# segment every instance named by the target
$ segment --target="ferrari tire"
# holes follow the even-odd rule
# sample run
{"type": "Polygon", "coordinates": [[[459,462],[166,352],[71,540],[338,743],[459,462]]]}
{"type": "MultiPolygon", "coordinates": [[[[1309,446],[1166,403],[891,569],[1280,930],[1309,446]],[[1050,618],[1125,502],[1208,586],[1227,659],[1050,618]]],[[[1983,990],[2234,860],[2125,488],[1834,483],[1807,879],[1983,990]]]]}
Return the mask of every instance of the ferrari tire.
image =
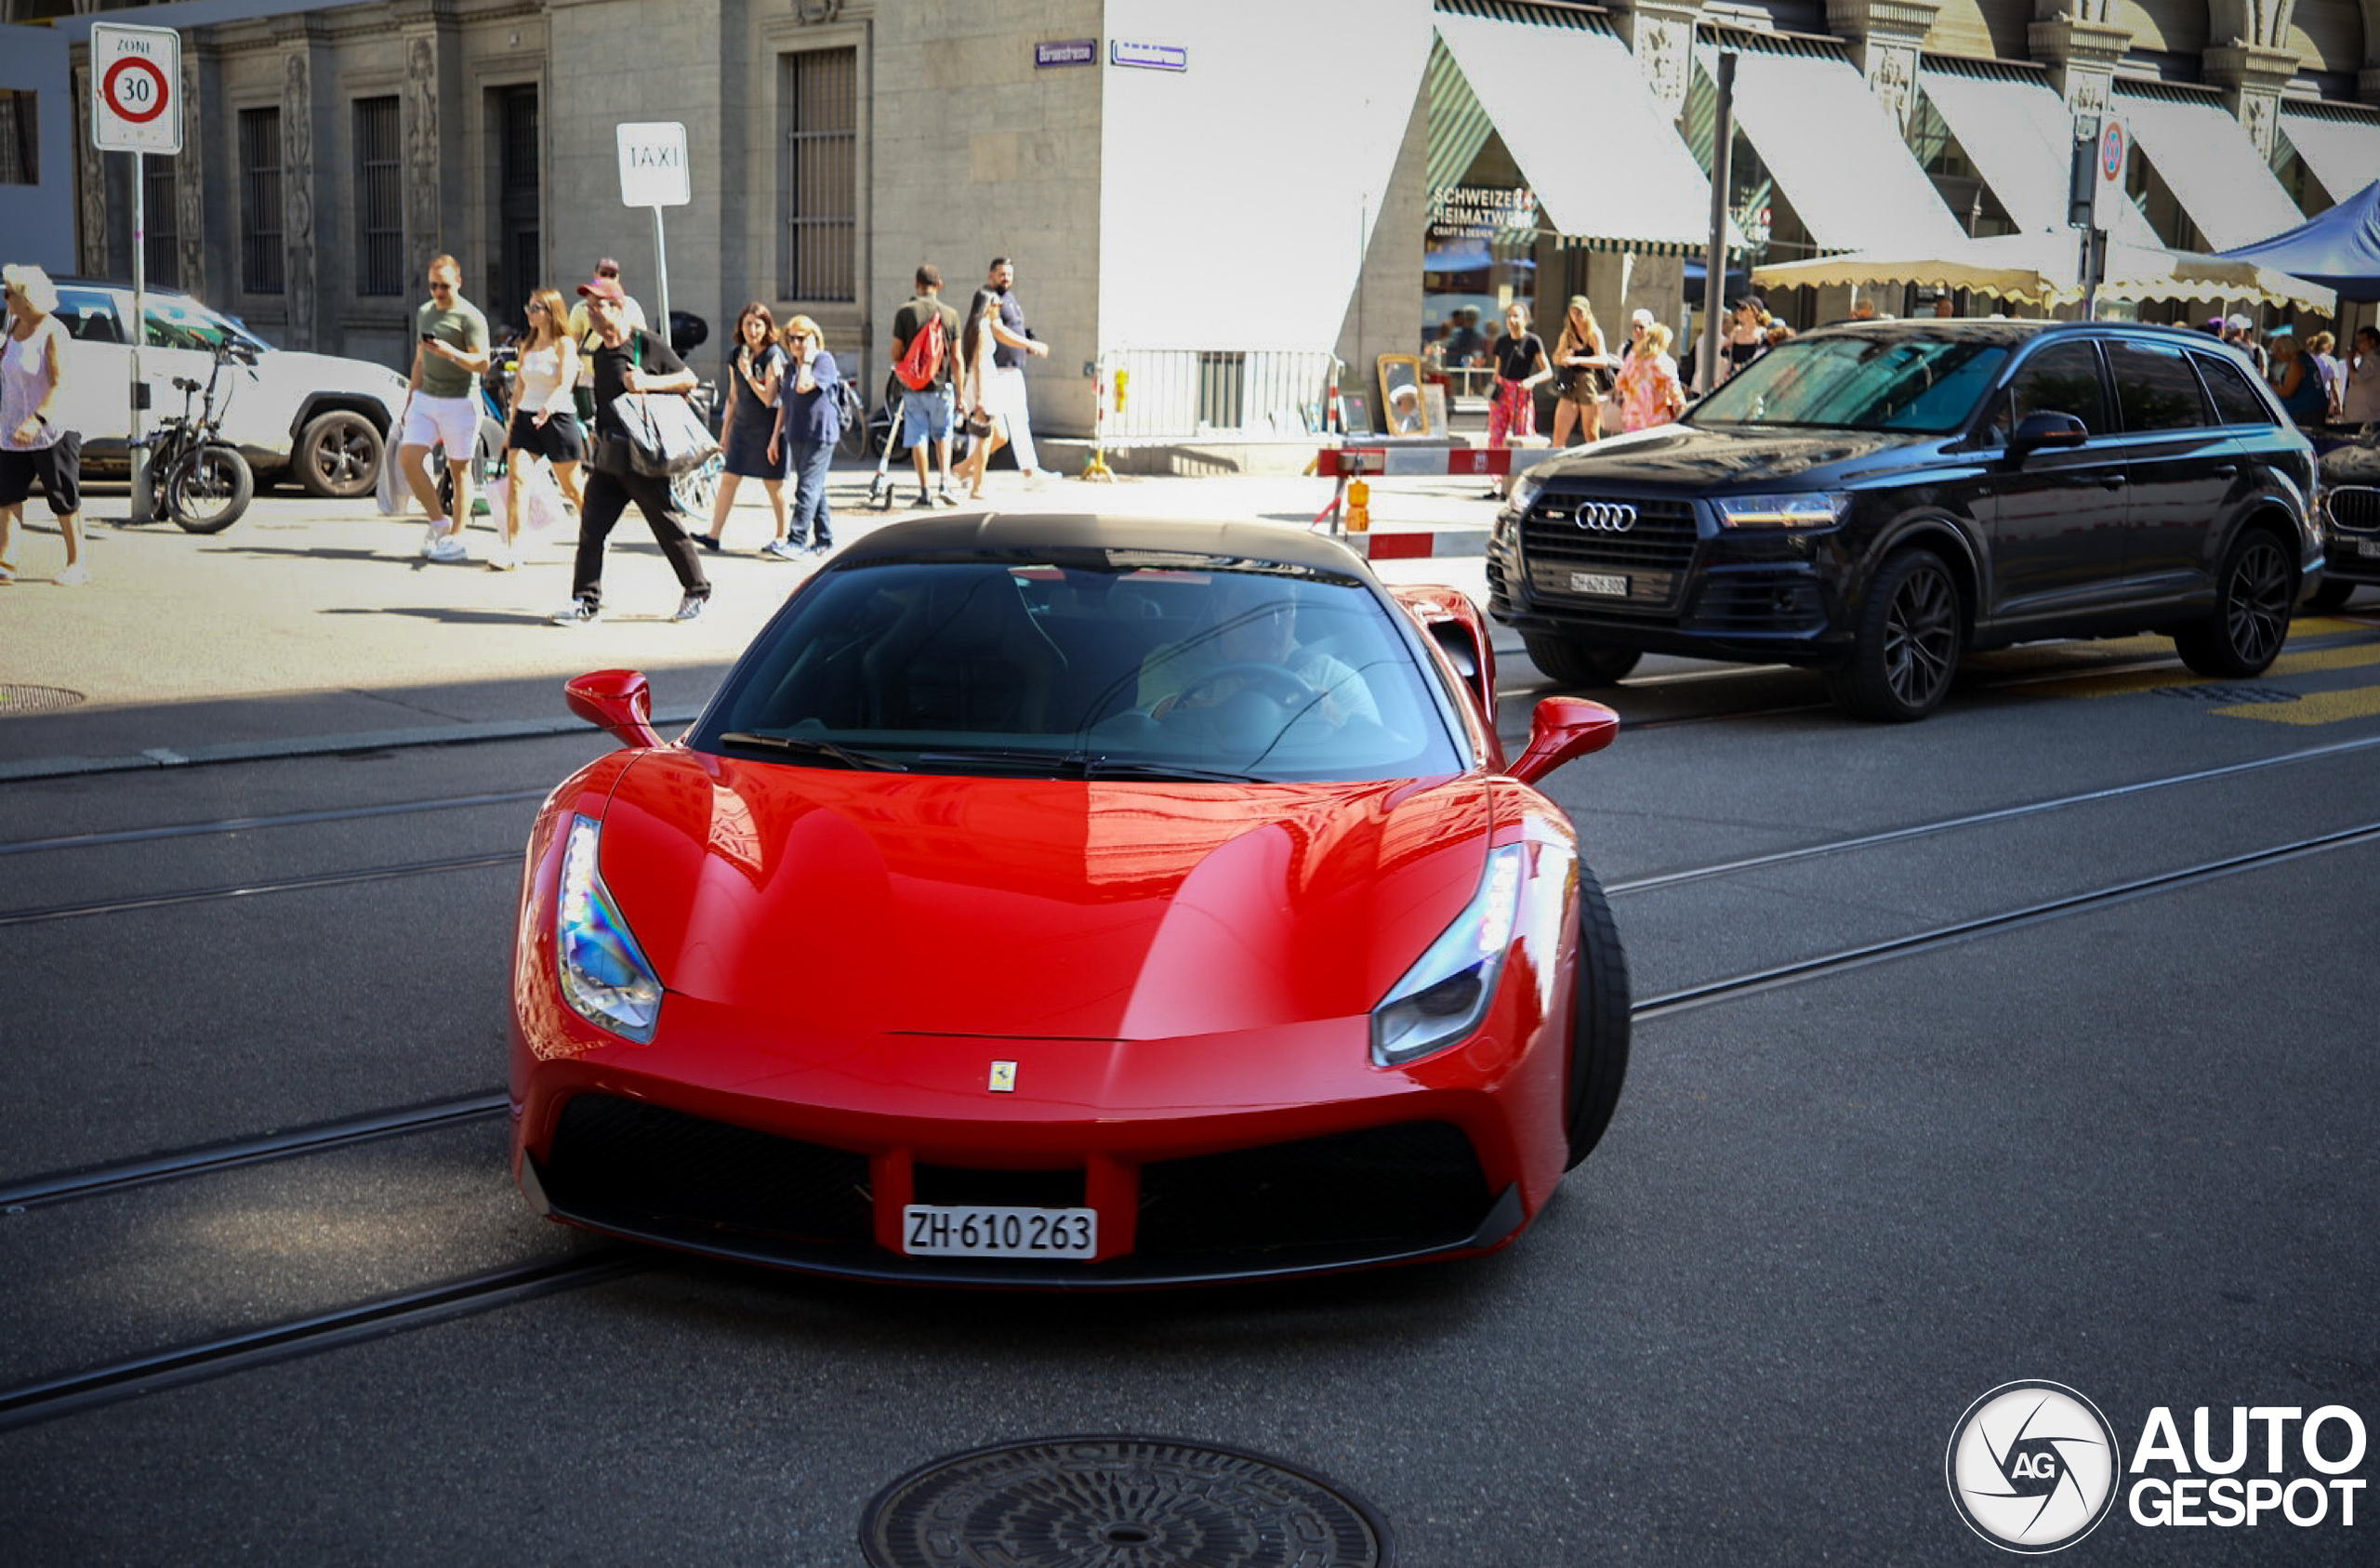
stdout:
{"type": "Polygon", "coordinates": [[[1559,634],[1526,633],[1523,639],[1528,656],[1541,672],[1561,685],[1593,690],[1616,684],[1631,673],[1642,658],[1640,651],[1586,645],[1559,634]]]}
{"type": "Polygon", "coordinates": [[[2308,613],[2326,613],[2341,609],[2352,596],[2359,585],[2351,581],[2329,576],[2305,602],[2304,607],[2308,613]]]}
{"type": "Polygon", "coordinates": [[[373,493],[383,455],[383,440],[377,428],[363,415],[348,410],[334,410],[316,416],[302,428],[289,470],[306,494],[320,498],[353,499],[373,493]]]}
{"type": "Polygon", "coordinates": [[[2215,604],[2202,619],[2176,630],[2173,637],[2181,661],[2196,674],[2218,679],[2258,676],[2272,665],[2287,635],[2296,591],[2296,577],[2278,535],[2262,528],[2251,528],[2229,548],[2216,575],[2215,604]]]}
{"type": "Polygon", "coordinates": [[[1626,1072],[1630,1049],[1632,1000],[1625,956],[1607,899],[1591,869],[1580,866],[1580,917],[1578,969],[1573,996],[1573,1027],[1567,1077],[1566,1129],[1568,1147],[1566,1169],[1577,1167],[1599,1142],[1616,1109],[1626,1072]]]}
{"type": "Polygon", "coordinates": [[[1838,706],[1852,717],[1871,721],[1907,722],[1922,718],[1937,707],[1950,689],[1962,649],[1962,611],[1958,586],[1941,558],[1926,548],[1910,548],[1891,557],[1878,573],[1858,617],[1851,655],[1841,666],[1826,672],[1830,692],[1838,706]]]}

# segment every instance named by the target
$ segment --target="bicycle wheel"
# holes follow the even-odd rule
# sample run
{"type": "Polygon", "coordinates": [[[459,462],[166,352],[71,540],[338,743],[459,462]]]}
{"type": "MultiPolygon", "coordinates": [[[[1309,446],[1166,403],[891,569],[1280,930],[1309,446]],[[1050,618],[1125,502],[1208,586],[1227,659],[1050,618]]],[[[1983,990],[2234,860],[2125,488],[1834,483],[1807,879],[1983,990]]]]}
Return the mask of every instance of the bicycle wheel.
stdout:
{"type": "Polygon", "coordinates": [[[192,534],[218,534],[239,520],[254,496],[254,473],[244,456],[231,446],[209,444],[179,456],[165,475],[160,489],[165,509],[178,526],[192,534]]]}
{"type": "Polygon", "coordinates": [[[842,427],[838,441],[839,450],[850,457],[865,457],[872,452],[866,409],[862,397],[849,381],[838,382],[842,427]]]}
{"type": "Polygon", "coordinates": [[[671,509],[693,521],[696,532],[707,533],[720,481],[725,470],[722,457],[716,454],[702,465],[670,480],[668,489],[671,509]]]}

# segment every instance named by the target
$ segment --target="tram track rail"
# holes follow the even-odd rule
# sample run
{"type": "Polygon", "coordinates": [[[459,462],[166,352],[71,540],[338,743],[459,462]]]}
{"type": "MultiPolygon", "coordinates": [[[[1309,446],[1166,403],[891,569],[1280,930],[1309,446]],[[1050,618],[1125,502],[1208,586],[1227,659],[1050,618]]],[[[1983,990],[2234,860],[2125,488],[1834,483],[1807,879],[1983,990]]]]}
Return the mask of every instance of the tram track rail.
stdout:
{"type": "MultiPolygon", "coordinates": [[[[197,1380],[226,1376],[386,1335],[614,1280],[657,1264],[660,1253],[608,1245],[569,1258],[518,1264],[0,1390],[0,1432],[197,1380]]],[[[2380,822],[2372,822],[1932,929],[1676,990],[1636,1002],[1631,1021],[1640,1024],[1853,971],[1880,963],[2055,921],[2327,852],[2380,842],[2380,822]]],[[[157,1182],[445,1127],[502,1113],[504,1097],[490,1093],[12,1183],[0,1191],[0,1208],[12,1215],[37,1205],[68,1202],[157,1182]]]]}

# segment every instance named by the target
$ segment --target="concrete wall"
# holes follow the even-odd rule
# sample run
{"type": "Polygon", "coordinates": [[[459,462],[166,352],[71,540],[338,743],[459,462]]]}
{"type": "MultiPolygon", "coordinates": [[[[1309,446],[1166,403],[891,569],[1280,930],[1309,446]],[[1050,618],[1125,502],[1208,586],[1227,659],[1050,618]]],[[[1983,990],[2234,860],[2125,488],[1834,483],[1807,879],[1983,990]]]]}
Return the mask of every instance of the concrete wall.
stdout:
{"type": "Polygon", "coordinates": [[[73,164],[75,128],[68,67],[69,39],[48,29],[7,25],[0,28],[0,87],[38,93],[39,183],[33,185],[0,184],[0,234],[7,234],[6,260],[38,265],[54,276],[73,272],[76,264],[73,164]]]}

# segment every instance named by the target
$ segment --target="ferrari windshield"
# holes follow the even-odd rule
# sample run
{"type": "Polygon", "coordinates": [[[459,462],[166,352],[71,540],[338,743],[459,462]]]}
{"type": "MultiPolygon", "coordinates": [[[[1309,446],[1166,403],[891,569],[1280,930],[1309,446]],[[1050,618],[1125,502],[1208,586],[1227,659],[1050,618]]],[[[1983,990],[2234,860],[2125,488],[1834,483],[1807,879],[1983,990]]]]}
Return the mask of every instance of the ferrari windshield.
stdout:
{"type": "Polygon", "coordinates": [[[1938,434],[1964,428],[2009,350],[2003,344],[1965,337],[1911,336],[1882,337],[1858,336],[1816,336],[1783,343],[1751,362],[1695,406],[1688,417],[1695,424],[1805,426],[1938,434]]]}
{"type": "Polygon", "coordinates": [[[1010,776],[1215,781],[1361,780],[1450,773],[1463,769],[1444,690],[1422,666],[1395,611],[1361,582],[1303,568],[1187,557],[1155,560],[1122,551],[1080,550],[1051,555],[863,560],[827,571],[802,590],[737,668],[694,741],[701,749],[803,766],[1010,776]]]}

